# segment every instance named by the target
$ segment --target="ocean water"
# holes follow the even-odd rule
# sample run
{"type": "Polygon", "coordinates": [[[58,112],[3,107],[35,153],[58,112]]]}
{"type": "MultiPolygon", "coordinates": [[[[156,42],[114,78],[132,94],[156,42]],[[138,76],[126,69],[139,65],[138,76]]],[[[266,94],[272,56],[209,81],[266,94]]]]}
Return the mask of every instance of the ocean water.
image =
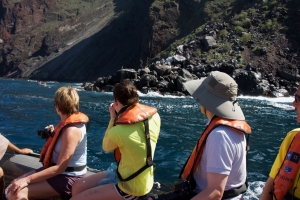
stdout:
{"type": "MultiPolygon", "coordinates": [[[[10,80],[0,79],[0,132],[12,142],[19,147],[28,147],[39,153],[45,141],[40,138],[37,134],[37,130],[41,129],[50,124],[57,124],[59,121],[59,117],[56,113],[53,104],[53,98],[56,90],[62,86],[71,86],[77,88],[80,98],[80,110],[89,116],[91,124],[88,134],[88,166],[92,168],[105,169],[114,161],[113,154],[104,152],[101,147],[103,136],[109,121],[109,113],[108,108],[113,98],[111,93],[99,93],[80,89],[81,83],[66,83],[48,82],[46,86],[37,85],[36,81],[18,80],[10,80]]],[[[193,98],[187,97],[162,96],[156,93],[150,93],[146,94],[140,94],[140,103],[153,106],[157,108],[162,120],[161,131],[156,150],[154,160],[156,167],[155,180],[163,184],[170,185],[176,180],[181,169],[186,160],[203,130],[207,120],[200,112],[198,104],[193,98]]],[[[279,98],[272,98],[240,96],[238,101],[244,112],[247,121],[252,128],[252,133],[250,137],[250,150],[248,156],[248,177],[250,186],[245,196],[245,199],[258,199],[268,175],[270,169],[278,151],[281,142],[288,131],[299,126],[296,121],[296,115],[294,109],[291,105],[293,97],[279,98]]]]}

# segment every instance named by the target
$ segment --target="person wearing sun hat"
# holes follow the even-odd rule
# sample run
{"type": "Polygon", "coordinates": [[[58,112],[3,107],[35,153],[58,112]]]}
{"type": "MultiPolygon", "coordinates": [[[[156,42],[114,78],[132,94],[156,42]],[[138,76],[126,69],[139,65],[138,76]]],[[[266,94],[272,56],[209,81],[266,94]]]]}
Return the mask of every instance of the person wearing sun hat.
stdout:
{"type": "Polygon", "coordinates": [[[245,117],[242,110],[237,101],[238,86],[232,77],[225,73],[217,71],[213,71],[205,78],[189,81],[184,84],[185,88],[190,94],[200,105],[200,111],[209,119],[206,127],[182,170],[182,178],[195,185],[194,191],[197,195],[192,199],[243,199],[243,194],[247,189],[247,178],[246,165],[247,143],[245,134],[250,134],[251,130],[250,126],[245,121],[245,117]]]}

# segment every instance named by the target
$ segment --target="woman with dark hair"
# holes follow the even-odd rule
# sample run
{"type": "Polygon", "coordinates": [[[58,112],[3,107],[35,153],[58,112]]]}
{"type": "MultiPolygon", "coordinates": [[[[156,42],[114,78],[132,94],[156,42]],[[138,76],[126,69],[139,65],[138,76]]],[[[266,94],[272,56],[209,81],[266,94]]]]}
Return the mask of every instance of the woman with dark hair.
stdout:
{"type": "Polygon", "coordinates": [[[9,199],[42,199],[60,196],[70,196],[73,183],[78,179],[82,178],[86,173],[86,156],[87,152],[86,143],[86,124],[89,120],[87,116],[79,111],[79,96],[75,89],[71,87],[61,87],[56,92],[54,99],[54,105],[56,113],[60,116],[60,122],[55,128],[51,125],[48,126],[51,131],[51,136],[49,136],[43,148],[40,156],[40,160],[43,164],[43,168],[41,168],[36,171],[35,170],[13,181],[9,187],[8,192],[9,199]]]}
{"type": "Polygon", "coordinates": [[[159,114],[155,108],[139,104],[139,98],[136,87],[128,79],[116,84],[113,90],[114,102],[109,107],[110,117],[110,121],[103,140],[102,147],[104,151],[110,152],[114,151],[116,160],[118,163],[117,176],[118,174],[118,181],[117,185],[111,184],[102,185],[98,186],[97,183],[105,177],[106,172],[102,172],[80,179],[73,185],[72,192],[72,200],[79,200],[83,199],[94,200],[104,199],[111,200],[136,199],[149,193],[152,188],[154,180],[153,163],[153,158],[156,145],[160,130],[161,123],[159,114]]]}

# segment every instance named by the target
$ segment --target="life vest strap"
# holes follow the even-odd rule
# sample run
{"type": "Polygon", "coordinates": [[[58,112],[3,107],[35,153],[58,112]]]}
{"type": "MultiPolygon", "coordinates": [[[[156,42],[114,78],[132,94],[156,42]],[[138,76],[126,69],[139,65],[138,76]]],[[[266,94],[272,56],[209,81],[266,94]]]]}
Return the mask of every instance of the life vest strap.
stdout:
{"type": "MultiPolygon", "coordinates": [[[[65,170],[65,172],[70,172],[81,171],[86,168],[87,165],[83,165],[83,166],[67,167],[65,170]]],[[[56,165],[56,163],[53,163],[52,166],[56,165]]]]}
{"type": "Polygon", "coordinates": [[[120,181],[124,181],[122,182],[128,181],[134,178],[144,171],[144,170],[153,165],[152,152],[151,146],[150,139],[149,125],[148,118],[143,121],[144,123],[145,129],[146,147],[147,154],[146,159],[146,164],[141,168],[137,171],[128,177],[124,179],[120,174],[118,170],[117,169],[117,174],[120,181]]]}
{"type": "Polygon", "coordinates": [[[222,198],[223,199],[227,199],[231,198],[236,197],[241,194],[245,193],[247,190],[247,186],[245,182],[244,184],[239,187],[235,188],[225,191],[224,192],[222,198]]]}

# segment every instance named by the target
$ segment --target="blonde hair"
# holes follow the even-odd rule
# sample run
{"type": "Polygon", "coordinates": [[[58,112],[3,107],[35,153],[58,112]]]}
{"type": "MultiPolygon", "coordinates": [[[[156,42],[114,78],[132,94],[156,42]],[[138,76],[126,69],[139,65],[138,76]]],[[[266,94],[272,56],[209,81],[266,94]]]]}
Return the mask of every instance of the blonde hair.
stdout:
{"type": "Polygon", "coordinates": [[[62,114],[69,115],[79,112],[79,96],[77,92],[74,88],[70,87],[62,87],[58,89],[55,94],[54,101],[55,104],[59,109],[62,114]]]}

